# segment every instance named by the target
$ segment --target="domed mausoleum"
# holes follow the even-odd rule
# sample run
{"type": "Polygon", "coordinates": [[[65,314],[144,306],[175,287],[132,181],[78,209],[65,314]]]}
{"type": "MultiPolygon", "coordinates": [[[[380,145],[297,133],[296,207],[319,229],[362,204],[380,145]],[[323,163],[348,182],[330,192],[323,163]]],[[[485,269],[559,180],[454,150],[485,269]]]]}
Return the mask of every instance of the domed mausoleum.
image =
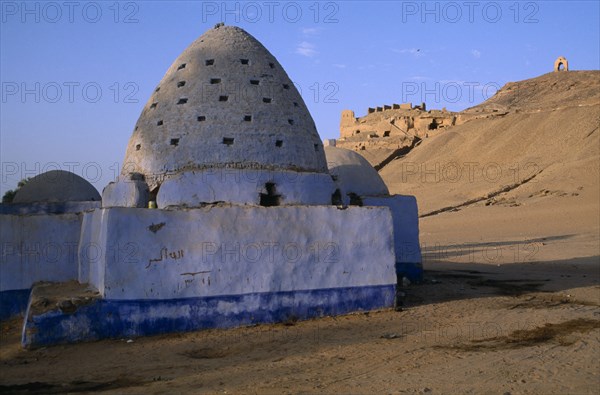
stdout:
{"type": "Polygon", "coordinates": [[[32,262],[23,259],[30,251],[12,251],[7,257],[8,276],[0,277],[0,301],[10,300],[11,309],[0,308],[0,317],[26,311],[22,342],[26,348],[110,337],[117,338],[312,318],[394,306],[399,278],[417,278],[421,275],[417,209],[415,197],[391,196],[375,170],[355,153],[329,150],[330,168],[314,122],[296,88],[275,57],[243,29],[218,25],[198,38],[175,60],[151,95],[132,131],[121,176],[103,189],[101,207],[95,202],[63,205],[72,211],[51,214],[43,204],[32,217],[30,207],[0,208],[2,235],[11,235],[10,246],[42,245],[63,246],[70,259],[56,259],[59,254],[47,254],[32,262]]]}
{"type": "MultiPolygon", "coordinates": [[[[265,206],[331,204],[331,196],[335,189],[328,173],[323,146],[310,113],[295,86],[275,57],[256,39],[240,28],[231,26],[217,26],[198,38],[171,65],[146,104],[138,120],[127,148],[122,174],[126,180],[133,173],[143,174],[150,191],[149,200],[157,200],[159,208],[177,206],[195,207],[206,203],[222,202],[265,206]]],[[[111,187],[105,195],[108,205],[115,205],[111,187]]]]}

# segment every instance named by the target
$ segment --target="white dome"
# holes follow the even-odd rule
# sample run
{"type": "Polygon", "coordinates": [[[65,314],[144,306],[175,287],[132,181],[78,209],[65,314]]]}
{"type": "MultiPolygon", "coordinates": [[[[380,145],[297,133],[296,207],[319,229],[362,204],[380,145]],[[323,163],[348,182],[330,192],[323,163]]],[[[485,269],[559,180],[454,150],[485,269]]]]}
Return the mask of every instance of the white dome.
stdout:
{"type": "Polygon", "coordinates": [[[13,203],[55,202],[84,201],[101,201],[100,195],[93,185],[83,178],[71,172],[60,170],[53,170],[38,175],[29,180],[23,187],[19,189],[14,198],[13,203]]]}
{"type": "MultiPolygon", "coordinates": [[[[296,88],[274,56],[252,36],[238,27],[217,26],[199,37],[178,57],[168,70],[142,111],[128,145],[122,173],[123,180],[133,173],[142,174],[150,190],[150,200],[156,200],[159,208],[172,207],[197,207],[207,203],[222,202],[249,205],[309,205],[330,204],[335,187],[328,172],[323,146],[310,113],[296,88]]],[[[104,198],[107,204],[122,201],[110,189],[104,198]]]]}
{"type": "Polygon", "coordinates": [[[372,167],[368,161],[359,154],[353,151],[332,146],[325,146],[325,152],[330,173],[336,182],[344,199],[351,194],[358,196],[374,196],[389,195],[389,190],[376,170],[372,167]]]}
{"type": "Polygon", "coordinates": [[[165,175],[186,171],[216,168],[255,169],[326,173],[327,169],[323,147],[311,116],[300,95],[282,67],[270,52],[253,37],[239,27],[221,26],[208,31],[191,44],[172,64],[143,109],[127,148],[123,174],[135,172],[143,174],[151,190],[160,184],[165,175]]]}

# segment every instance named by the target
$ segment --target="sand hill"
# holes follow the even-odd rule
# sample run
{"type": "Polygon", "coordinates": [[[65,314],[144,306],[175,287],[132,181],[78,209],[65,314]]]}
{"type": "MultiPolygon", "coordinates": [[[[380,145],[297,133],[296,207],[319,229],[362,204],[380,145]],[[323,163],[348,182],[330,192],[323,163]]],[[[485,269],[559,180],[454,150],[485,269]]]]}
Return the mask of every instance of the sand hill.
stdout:
{"type": "MultiPolygon", "coordinates": [[[[421,144],[405,156],[391,162],[380,171],[391,192],[417,195],[420,207],[420,215],[425,218],[440,213],[472,209],[472,221],[496,221],[496,216],[510,225],[505,231],[506,235],[527,233],[538,236],[548,232],[552,228],[563,233],[598,233],[600,217],[599,205],[600,133],[600,71],[578,71],[546,74],[529,80],[507,84],[492,98],[480,105],[466,110],[460,114],[469,115],[486,114],[486,116],[444,130],[423,140],[421,144]]],[[[421,227],[428,228],[425,220],[421,227]]],[[[493,227],[491,222],[485,226],[493,227]]]]}

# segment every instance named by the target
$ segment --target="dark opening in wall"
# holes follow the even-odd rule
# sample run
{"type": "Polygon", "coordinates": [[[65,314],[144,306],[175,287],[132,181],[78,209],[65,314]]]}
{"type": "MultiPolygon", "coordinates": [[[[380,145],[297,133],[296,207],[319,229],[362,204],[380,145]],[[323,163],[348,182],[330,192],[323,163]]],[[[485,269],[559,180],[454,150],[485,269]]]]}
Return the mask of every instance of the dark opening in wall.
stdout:
{"type": "Polygon", "coordinates": [[[275,68],[275,64],[272,62],[270,62],[269,65],[270,68],[273,69],[275,68]]]}
{"type": "Polygon", "coordinates": [[[137,152],[138,151],[141,149],[141,144],[136,144],[135,148],[137,152]]]}
{"type": "Polygon", "coordinates": [[[253,85],[259,85],[260,81],[259,83],[259,80],[250,80],[250,83],[253,85]]]}
{"type": "Polygon", "coordinates": [[[246,65],[250,64],[249,63],[249,59],[240,59],[241,64],[246,65]]]}
{"type": "Polygon", "coordinates": [[[250,115],[245,115],[244,117],[244,121],[249,122],[253,121],[252,120],[252,116],[250,115]]]}
{"type": "Polygon", "coordinates": [[[282,147],[283,143],[283,141],[281,140],[276,140],[276,144],[275,142],[276,147],[282,147]]]}
{"type": "Polygon", "coordinates": [[[283,88],[287,90],[289,89],[289,85],[287,84],[283,84],[283,88]]]}
{"type": "Polygon", "coordinates": [[[390,135],[390,131],[384,131],[384,132],[383,136],[385,137],[389,137],[390,135]]]}
{"type": "Polygon", "coordinates": [[[174,146],[178,146],[179,142],[180,139],[178,138],[172,138],[170,141],[170,145],[174,146]]]}
{"type": "Polygon", "coordinates": [[[319,150],[319,145],[318,144],[314,144],[314,148],[317,153],[319,150]]]}
{"type": "Polygon", "coordinates": [[[354,193],[348,193],[348,195],[350,198],[350,205],[361,206],[363,206],[363,203],[361,197],[354,193]]]}
{"type": "Polygon", "coordinates": [[[157,87],[154,92],[155,92],[155,93],[160,91],[160,87],[157,87]]]}
{"type": "Polygon", "coordinates": [[[219,101],[224,102],[228,101],[228,96],[224,95],[220,96],[219,97],[219,101]]]}
{"type": "Polygon", "coordinates": [[[339,189],[336,189],[334,193],[332,195],[332,205],[334,205],[338,206],[343,204],[342,199],[341,193],[339,189]]]}
{"type": "Polygon", "coordinates": [[[186,63],[184,63],[180,65],[177,69],[178,70],[184,69],[186,67],[186,63]]]}
{"type": "Polygon", "coordinates": [[[156,202],[157,196],[159,191],[160,185],[150,191],[149,196],[149,201],[152,201],[156,202]]]}
{"type": "Polygon", "coordinates": [[[152,109],[156,108],[158,103],[157,102],[153,102],[150,106],[151,110],[152,109]]]}
{"type": "Polygon", "coordinates": [[[280,206],[280,195],[277,195],[276,190],[276,183],[266,182],[265,187],[266,193],[260,193],[260,205],[266,207],[280,206]]]}
{"type": "Polygon", "coordinates": [[[222,143],[228,146],[233,145],[234,141],[234,138],[224,137],[222,143]]]}
{"type": "Polygon", "coordinates": [[[435,119],[434,118],[430,124],[429,124],[428,128],[429,130],[433,130],[437,129],[439,124],[437,123],[435,119]]]}
{"type": "Polygon", "coordinates": [[[202,122],[206,120],[206,116],[198,116],[197,119],[197,121],[202,122]]]}
{"type": "Polygon", "coordinates": [[[177,103],[178,105],[182,104],[186,104],[188,100],[187,98],[180,98],[178,102],[177,103]]]}
{"type": "Polygon", "coordinates": [[[299,106],[297,102],[293,102],[294,107],[298,107],[299,106]]]}
{"type": "Polygon", "coordinates": [[[185,86],[186,82],[187,81],[179,81],[177,84],[178,89],[180,87],[181,87],[185,86]]]}
{"type": "Polygon", "coordinates": [[[271,103],[272,99],[271,98],[267,98],[263,97],[263,99],[262,99],[264,103],[271,103]]]}
{"type": "Polygon", "coordinates": [[[208,66],[213,65],[214,63],[214,59],[209,59],[205,61],[205,65],[208,66]]]}
{"type": "Polygon", "coordinates": [[[221,83],[221,79],[219,78],[211,78],[210,81],[211,84],[216,84],[221,83]]]}
{"type": "Polygon", "coordinates": [[[294,120],[292,119],[288,119],[288,123],[291,125],[295,124],[294,123],[294,120]]]}
{"type": "Polygon", "coordinates": [[[355,133],[356,134],[360,134],[360,130],[356,130],[355,133]]]}
{"type": "Polygon", "coordinates": [[[163,120],[160,120],[157,122],[157,126],[162,126],[163,124],[163,120]]]}

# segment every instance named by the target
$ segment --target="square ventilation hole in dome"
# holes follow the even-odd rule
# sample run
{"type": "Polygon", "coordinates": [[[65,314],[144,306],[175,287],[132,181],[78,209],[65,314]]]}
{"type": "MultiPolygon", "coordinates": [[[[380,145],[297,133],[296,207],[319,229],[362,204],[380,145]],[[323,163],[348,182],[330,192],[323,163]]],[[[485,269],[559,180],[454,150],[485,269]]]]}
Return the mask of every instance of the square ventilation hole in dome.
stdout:
{"type": "Polygon", "coordinates": [[[189,101],[188,100],[187,98],[180,98],[178,102],[177,103],[178,105],[185,104],[189,101]]]}
{"type": "Polygon", "coordinates": [[[170,140],[170,145],[174,146],[178,146],[180,139],[178,138],[173,138],[171,139],[170,140]]]}
{"type": "Polygon", "coordinates": [[[198,116],[197,119],[198,122],[201,122],[206,121],[206,116],[198,116]]]}
{"type": "Polygon", "coordinates": [[[270,98],[263,97],[262,101],[265,103],[271,103],[272,101],[272,99],[270,98]]]}
{"type": "Polygon", "coordinates": [[[273,69],[275,68],[275,64],[272,62],[270,62],[269,65],[270,68],[273,69]]]}
{"type": "Polygon", "coordinates": [[[205,61],[205,65],[208,66],[214,65],[214,59],[208,59],[205,61]]]}
{"type": "Polygon", "coordinates": [[[289,90],[288,89],[290,88],[288,84],[283,84],[283,89],[289,90]]]}
{"type": "Polygon", "coordinates": [[[141,144],[136,144],[135,148],[137,152],[138,151],[141,149],[141,144]]]}
{"type": "Polygon", "coordinates": [[[278,147],[282,147],[283,143],[283,141],[281,140],[276,140],[275,144],[277,148],[278,147]]]}
{"type": "Polygon", "coordinates": [[[163,124],[163,120],[160,120],[157,122],[157,126],[162,126],[163,124]]]}
{"type": "Polygon", "coordinates": [[[151,110],[152,109],[156,108],[158,103],[157,102],[153,102],[150,106],[151,110]]]}
{"type": "Polygon", "coordinates": [[[234,141],[234,138],[226,137],[224,137],[222,141],[222,143],[228,146],[229,146],[233,145],[234,141]]]}
{"type": "Polygon", "coordinates": [[[220,102],[224,102],[228,101],[228,96],[224,95],[220,95],[222,96],[219,96],[219,100],[220,102]]]}
{"type": "Polygon", "coordinates": [[[292,119],[288,119],[288,121],[289,125],[293,125],[294,124],[294,120],[292,119]]]}
{"type": "Polygon", "coordinates": [[[217,84],[221,83],[221,79],[219,78],[211,78],[210,80],[210,84],[217,84]]]}
{"type": "Polygon", "coordinates": [[[250,115],[245,115],[244,117],[244,121],[249,122],[253,121],[252,120],[252,116],[250,115]]]}
{"type": "Polygon", "coordinates": [[[186,82],[187,81],[180,81],[177,83],[177,87],[179,88],[185,86],[186,82]]]}
{"type": "Polygon", "coordinates": [[[255,79],[251,80],[250,79],[250,83],[253,85],[259,85],[260,81],[258,80],[253,80],[255,79]]]}
{"type": "Polygon", "coordinates": [[[178,66],[177,70],[180,70],[185,68],[186,67],[186,63],[183,63],[179,66],[178,66]]]}
{"type": "Polygon", "coordinates": [[[319,145],[318,144],[314,144],[314,148],[317,153],[319,150],[319,145]]]}
{"type": "Polygon", "coordinates": [[[249,63],[249,59],[240,59],[241,64],[246,65],[250,64],[249,63]]]}
{"type": "Polygon", "coordinates": [[[293,106],[296,107],[298,107],[298,103],[297,102],[293,102],[293,106]]]}

